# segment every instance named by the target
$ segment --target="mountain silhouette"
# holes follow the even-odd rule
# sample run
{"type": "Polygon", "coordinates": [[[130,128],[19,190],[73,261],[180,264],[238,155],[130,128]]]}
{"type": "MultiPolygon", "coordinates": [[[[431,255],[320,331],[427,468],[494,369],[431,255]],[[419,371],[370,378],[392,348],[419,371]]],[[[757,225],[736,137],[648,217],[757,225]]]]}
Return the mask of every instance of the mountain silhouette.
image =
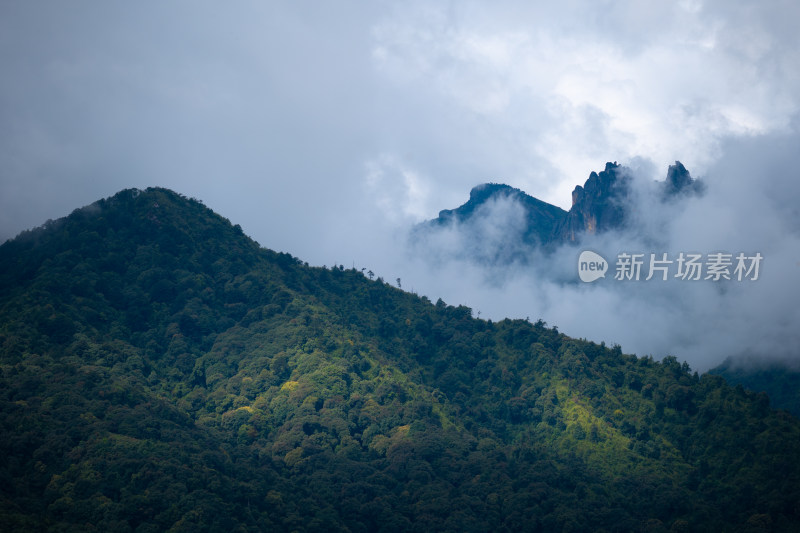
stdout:
{"type": "MultiPolygon", "coordinates": [[[[635,223],[637,204],[631,185],[631,169],[609,161],[601,172],[592,172],[583,186],[577,185],[572,193],[572,204],[569,212],[542,201],[518,189],[503,184],[487,183],[474,187],[467,202],[452,210],[442,210],[437,217],[415,227],[411,235],[411,245],[422,242],[446,228],[458,228],[469,244],[461,255],[466,258],[493,265],[522,261],[534,250],[549,251],[560,245],[577,243],[608,231],[623,230],[635,223]],[[499,204],[519,206],[517,218],[497,215],[499,204]],[[496,231],[485,231],[489,226],[496,231]]],[[[703,194],[704,190],[702,183],[694,179],[680,162],[676,161],[674,165],[669,166],[666,179],[650,191],[660,203],[680,202],[693,195],[703,194]]]]}

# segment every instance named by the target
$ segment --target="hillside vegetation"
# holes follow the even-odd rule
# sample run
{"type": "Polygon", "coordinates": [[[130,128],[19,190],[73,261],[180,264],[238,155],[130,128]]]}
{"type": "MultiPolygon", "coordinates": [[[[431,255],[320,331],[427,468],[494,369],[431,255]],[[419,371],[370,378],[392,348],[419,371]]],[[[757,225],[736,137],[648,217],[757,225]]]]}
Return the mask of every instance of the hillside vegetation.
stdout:
{"type": "Polygon", "coordinates": [[[699,376],[672,356],[660,362],[566,336],[540,322],[478,320],[467,307],[432,302],[351,269],[309,267],[290,255],[266,250],[198,202],[163,189],[126,190],[0,245],[0,530],[7,531],[668,531],[791,531],[800,529],[800,420],[770,407],[768,396],[729,386],[719,376],[699,376]]]}

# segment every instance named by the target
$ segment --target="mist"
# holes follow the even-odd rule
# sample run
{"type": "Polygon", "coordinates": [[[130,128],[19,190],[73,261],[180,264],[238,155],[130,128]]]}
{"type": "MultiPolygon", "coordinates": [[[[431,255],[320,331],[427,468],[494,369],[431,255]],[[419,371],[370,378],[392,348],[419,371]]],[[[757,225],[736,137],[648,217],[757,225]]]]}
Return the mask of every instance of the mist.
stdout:
{"type": "MultiPolygon", "coordinates": [[[[724,146],[725,155],[702,176],[696,176],[705,187],[705,193],[663,203],[655,179],[664,180],[666,168],[654,178],[653,169],[637,160],[622,163],[630,168],[632,222],[629,228],[588,237],[581,244],[561,246],[550,254],[524,247],[521,242],[524,210],[511,198],[490,201],[463,224],[454,223],[422,233],[396,227],[389,246],[379,248],[373,270],[387,279],[402,278],[403,288],[450,304],[471,306],[474,316],[497,321],[507,317],[540,320],[568,335],[621,346],[625,352],[661,358],[671,354],[701,373],[732,357],[797,363],[800,359],[800,306],[800,226],[796,203],[800,186],[792,177],[800,166],[800,158],[785,148],[798,140],[798,135],[777,135],[766,138],[733,141],[724,146]],[[707,280],[705,269],[700,280],[675,278],[679,253],[702,253],[704,262],[711,253],[731,254],[730,280],[707,280]],[[601,254],[610,264],[606,276],[593,283],[581,283],[577,277],[578,255],[587,248],[601,254]],[[616,256],[624,252],[644,254],[640,280],[615,280],[616,256]],[[739,252],[749,258],[761,253],[757,280],[752,271],[740,281],[734,271],[739,252]],[[670,263],[666,282],[659,271],[646,282],[651,252],[659,259],[667,252],[670,263]]],[[[591,170],[601,170],[605,162],[600,162],[575,184],[581,184],[591,170]]]]}

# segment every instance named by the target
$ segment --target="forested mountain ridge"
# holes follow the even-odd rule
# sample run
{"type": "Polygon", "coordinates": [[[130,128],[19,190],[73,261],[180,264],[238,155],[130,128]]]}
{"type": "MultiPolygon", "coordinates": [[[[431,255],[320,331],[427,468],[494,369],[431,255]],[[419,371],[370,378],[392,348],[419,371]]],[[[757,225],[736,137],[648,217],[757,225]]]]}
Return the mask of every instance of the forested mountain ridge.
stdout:
{"type": "Polygon", "coordinates": [[[710,370],[710,374],[720,375],[732,384],[740,384],[746,388],[757,392],[764,391],[770,396],[772,405],[778,408],[785,409],[800,418],[800,369],[790,361],[760,361],[754,358],[741,357],[728,359],[718,366],[710,370]]]}
{"type": "Polygon", "coordinates": [[[672,357],[659,362],[563,335],[539,322],[473,319],[470,308],[429,301],[344,267],[311,268],[289,255],[265,250],[201,204],[164,189],[126,190],[0,245],[0,527],[5,531],[40,530],[71,531],[322,531],[792,531],[800,524],[800,420],[769,407],[769,397],[729,386],[717,376],[699,376],[672,357]]]}

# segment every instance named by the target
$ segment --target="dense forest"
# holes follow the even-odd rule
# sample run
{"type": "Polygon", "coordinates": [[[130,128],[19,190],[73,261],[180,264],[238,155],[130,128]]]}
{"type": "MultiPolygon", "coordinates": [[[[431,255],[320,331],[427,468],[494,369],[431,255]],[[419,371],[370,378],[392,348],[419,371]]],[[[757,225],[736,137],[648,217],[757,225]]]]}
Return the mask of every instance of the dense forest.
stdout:
{"type": "Polygon", "coordinates": [[[771,360],[761,361],[752,357],[727,358],[723,363],[709,371],[708,373],[723,376],[729,383],[743,385],[744,387],[758,392],[763,391],[769,395],[772,405],[777,408],[784,409],[800,418],[800,370],[790,362],[778,360],[771,360]]]}
{"type": "Polygon", "coordinates": [[[126,190],[0,245],[0,531],[421,531],[800,531],[800,420],[772,408],[768,396],[731,385],[717,375],[699,375],[672,356],[660,361],[623,353],[620,348],[569,338],[541,321],[476,319],[468,307],[428,301],[354,269],[310,267],[290,255],[266,250],[200,203],[164,189],[126,190]]]}

